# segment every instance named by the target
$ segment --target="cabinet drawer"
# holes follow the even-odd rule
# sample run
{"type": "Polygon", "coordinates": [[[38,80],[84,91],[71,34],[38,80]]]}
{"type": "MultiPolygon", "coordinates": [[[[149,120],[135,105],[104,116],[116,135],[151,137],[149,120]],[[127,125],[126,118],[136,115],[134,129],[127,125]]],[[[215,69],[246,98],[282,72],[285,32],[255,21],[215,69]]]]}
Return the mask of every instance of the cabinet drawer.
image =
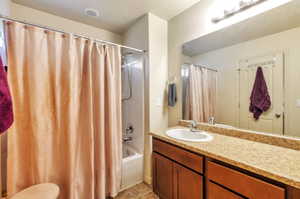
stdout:
{"type": "Polygon", "coordinates": [[[217,183],[244,196],[251,199],[259,198],[260,199],[285,199],[285,189],[268,183],[240,172],[234,170],[223,166],[213,162],[208,161],[207,166],[207,175],[208,179],[217,183]]]}
{"type": "Polygon", "coordinates": [[[207,199],[243,199],[242,197],[238,196],[239,195],[233,193],[218,185],[209,181],[208,180],[207,187],[207,199]]]}
{"type": "Polygon", "coordinates": [[[157,139],[153,139],[153,151],[157,152],[177,162],[182,164],[187,167],[197,172],[202,173],[203,173],[203,157],[195,154],[186,150],[180,148],[166,143],[157,139]]]}

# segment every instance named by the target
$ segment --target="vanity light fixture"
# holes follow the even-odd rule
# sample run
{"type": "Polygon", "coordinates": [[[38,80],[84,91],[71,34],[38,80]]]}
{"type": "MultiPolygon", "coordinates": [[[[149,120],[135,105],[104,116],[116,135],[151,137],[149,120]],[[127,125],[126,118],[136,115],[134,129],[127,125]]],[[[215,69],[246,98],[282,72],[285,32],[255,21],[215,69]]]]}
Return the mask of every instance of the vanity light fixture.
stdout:
{"type": "Polygon", "coordinates": [[[239,0],[241,1],[237,2],[238,3],[230,8],[224,9],[223,12],[220,13],[219,16],[216,16],[212,18],[212,22],[216,23],[221,21],[240,12],[244,10],[254,6],[263,2],[267,0],[239,0]]]}

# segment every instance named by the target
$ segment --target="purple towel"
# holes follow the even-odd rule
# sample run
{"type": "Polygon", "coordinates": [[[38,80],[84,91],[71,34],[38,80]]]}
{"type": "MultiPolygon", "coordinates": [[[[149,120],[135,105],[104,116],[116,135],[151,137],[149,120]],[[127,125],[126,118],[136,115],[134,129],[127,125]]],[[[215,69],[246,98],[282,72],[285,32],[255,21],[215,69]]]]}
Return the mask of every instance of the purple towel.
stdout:
{"type": "Polygon", "coordinates": [[[13,116],[12,101],[8,85],[6,73],[2,62],[1,57],[0,58],[0,134],[4,132],[12,125],[13,121],[13,116]]]}
{"type": "Polygon", "coordinates": [[[261,67],[258,67],[256,75],[256,77],[252,92],[250,99],[250,109],[249,107],[250,112],[252,112],[255,119],[258,120],[263,112],[267,111],[271,106],[271,100],[269,95],[267,85],[264,76],[263,71],[261,67]]]}

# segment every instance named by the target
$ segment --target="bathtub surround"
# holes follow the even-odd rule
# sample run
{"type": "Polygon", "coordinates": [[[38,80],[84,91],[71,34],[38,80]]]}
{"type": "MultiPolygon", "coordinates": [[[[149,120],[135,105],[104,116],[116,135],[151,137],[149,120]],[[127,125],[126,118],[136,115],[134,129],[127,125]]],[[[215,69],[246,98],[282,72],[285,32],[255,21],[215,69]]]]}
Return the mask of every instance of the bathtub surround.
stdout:
{"type": "Polygon", "coordinates": [[[123,62],[122,67],[122,121],[123,128],[122,126],[123,137],[130,137],[133,139],[127,143],[131,146],[138,152],[143,154],[144,148],[144,134],[143,136],[144,128],[144,67],[144,63],[145,55],[142,53],[127,52],[123,52],[122,58],[123,62]]]}
{"type": "Polygon", "coordinates": [[[145,55],[142,53],[127,52],[123,51],[122,72],[122,120],[123,128],[122,126],[123,138],[123,149],[122,172],[122,178],[121,189],[123,190],[130,187],[143,182],[144,139],[144,63],[145,55]],[[125,141],[127,137],[127,141],[125,141]]]}
{"type": "Polygon", "coordinates": [[[125,144],[123,144],[123,150],[122,169],[121,190],[122,191],[134,186],[134,185],[139,184],[143,182],[143,165],[144,155],[129,145],[125,144]]]}
{"type": "Polygon", "coordinates": [[[15,113],[15,122],[8,134],[8,195],[10,196],[31,185],[50,181],[58,185],[61,189],[60,198],[68,199],[75,198],[104,198],[108,196],[116,196],[120,188],[121,178],[122,151],[121,116],[121,56],[120,47],[101,44],[82,38],[75,38],[69,34],[64,34],[14,22],[7,22],[5,27],[8,44],[8,62],[10,67],[8,72],[15,113]]]}
{"type": "Polygon", "coordinates": [[[144,138],[144,181],[149,184],[151,184],[151,164],[152,142],[151,137],[147,134],[152,130],[165,129],[168,125],[167,96],[167,75],[168,71],[167,62],[167,54],[168,22],[150,13],[149,13],[139,19],[136,23],[132,25],[124,35],[124,44],[137,48],[147,50],[147,58],[145,61],[145,99],[144,103],[145,113],[144,119],[145,123],[144,138]]]}

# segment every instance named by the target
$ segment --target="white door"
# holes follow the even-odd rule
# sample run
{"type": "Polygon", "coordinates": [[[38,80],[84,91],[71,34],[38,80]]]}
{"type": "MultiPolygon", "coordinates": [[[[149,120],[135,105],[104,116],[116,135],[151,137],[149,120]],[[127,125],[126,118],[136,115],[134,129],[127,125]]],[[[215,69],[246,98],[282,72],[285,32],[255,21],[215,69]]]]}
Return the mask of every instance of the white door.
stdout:
{"type": "Polygon", "coordinates": [[[245,129],[253,130],[256,131],[273,133],[278,134],[283,134],[283,117],[283,82],[284,76],[283,69],[284,65],[283,60],[283,53],[276,53],[265,56],[255,57],[249,59],[241,60],[239,63],[239,90],[238,94],[239,98],[239,127],[245,129]],[[268,111],[262,114],[259,120],[255,120],[252,113],[249,110],[250,102],[250,98],[256,75],[256,71],[260,65],[263,69],[264,74],[270,96],[272,105],[268,111]]]}

